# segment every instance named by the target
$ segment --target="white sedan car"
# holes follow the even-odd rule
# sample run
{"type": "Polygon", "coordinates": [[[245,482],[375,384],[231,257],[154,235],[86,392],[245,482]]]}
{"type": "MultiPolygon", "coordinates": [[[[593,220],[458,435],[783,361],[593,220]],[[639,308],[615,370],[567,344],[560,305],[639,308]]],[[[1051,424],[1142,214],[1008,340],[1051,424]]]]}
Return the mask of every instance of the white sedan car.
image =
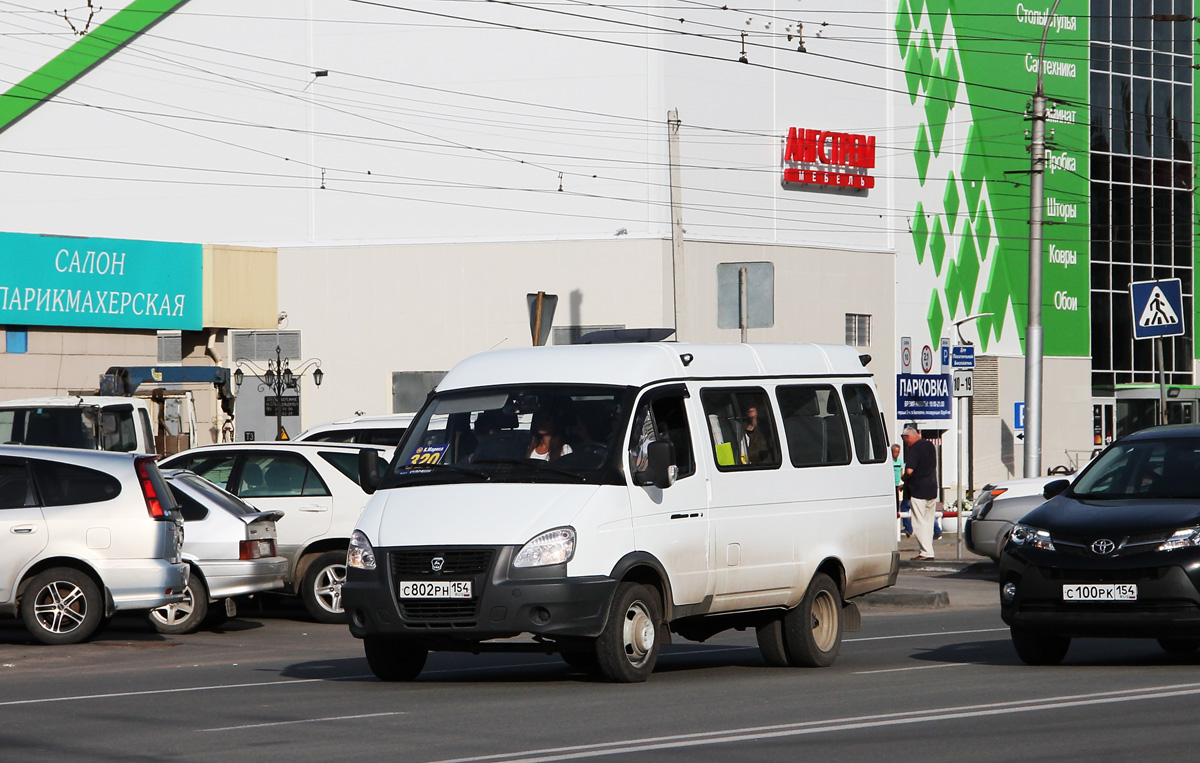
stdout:
{"type": "Polygon", "coordinates": [[[364,450],[376,454],[380,473],[385,472],[394,449],[380,446],[315,442],[256,441],[205,446],[181,452],[162,461],[162,468],[185,468],[220,486],[259,509],[282,512],[277,531],[278,553],[289,561],[283,592],[302,596],[309,613],[319,622],[334,623],[346,622],[341,603],[341,585],[345,578],[346,553],[351,531],[370,496],[358,482],[358,454],[364,450]]]}
{"type": "Polygon", "coordinates": [[[163,475],[184,519],[183,559],[192,567],[183,601],[150,610],[149,622],[160,633],[190,633],[205,624],[215,624],[234,612],[231,597],[283,588],[288,561],[276,553],[276,521],[284,515],[279,511],[260,511],[202,477],[183,469],[164,469],[163,475]],[[218,602],[223,606],[211,611],[209,605],[218,602]]]}

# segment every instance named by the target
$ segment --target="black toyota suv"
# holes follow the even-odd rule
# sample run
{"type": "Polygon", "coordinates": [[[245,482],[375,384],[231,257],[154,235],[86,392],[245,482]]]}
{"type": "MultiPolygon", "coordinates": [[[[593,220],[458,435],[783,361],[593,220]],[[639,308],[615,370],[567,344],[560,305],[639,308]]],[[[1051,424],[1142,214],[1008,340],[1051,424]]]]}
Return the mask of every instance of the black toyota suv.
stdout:
{"type": "Polygon", "coordinates": [[[1002,618],[1010,627],[1013,644],[1020,658],[1028,664],[1058,664],[1066,656],[1072,637],[1120,637],[1155,638],[1167,652],[1185,654],[1200,649],[1200,425],[1154,427],[1120,439],[1103,452],[1071,483],[1064,479],[1052,482],[1045,487],[1047,502],[1016,523],[1000,559],[1000,593],[1002,618]]]}

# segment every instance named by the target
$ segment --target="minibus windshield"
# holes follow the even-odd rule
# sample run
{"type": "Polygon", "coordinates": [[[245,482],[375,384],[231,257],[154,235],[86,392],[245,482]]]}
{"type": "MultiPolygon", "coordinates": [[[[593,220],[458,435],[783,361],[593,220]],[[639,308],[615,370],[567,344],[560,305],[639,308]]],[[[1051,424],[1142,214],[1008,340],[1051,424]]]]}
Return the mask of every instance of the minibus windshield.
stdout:
{"type": "Polygon", "coordinates": [[[487,388],[439,393],[431,400],[411,426],[381,486],[382,488],[434,483],[529,482],[624,484],[620,472],[619,445],[634,392],[627,388],[593,385],[546,384],[487,388]]]}

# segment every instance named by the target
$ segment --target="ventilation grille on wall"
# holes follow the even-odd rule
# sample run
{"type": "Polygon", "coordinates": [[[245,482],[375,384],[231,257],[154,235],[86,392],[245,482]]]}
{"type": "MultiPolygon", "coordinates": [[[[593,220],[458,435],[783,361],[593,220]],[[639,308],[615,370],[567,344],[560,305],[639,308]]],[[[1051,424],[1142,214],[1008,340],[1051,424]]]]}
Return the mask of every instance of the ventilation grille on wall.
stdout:
{"type": "Polygon", "coordinates": [[[974,415],[996,416],[1000,415],[999,404],[998,360],[995,356],[976,356],[973,378],[974,395],[973,406],[974,415]]]}
{"type": "Polygon", "coordinates": [[[294,361],[301,359],[301,333],[297,331],[248,331],[246,332],[233,332],[233,361],[248,360],[260,363],[276,359],[276,346],[280,347],[283,358],[294,361]]]}
{"type": "Polygon", "coordinates": [[[181,333],[177,332],[160,333],[157,338],[157,362],[161,364],[172,363],[181,363],[182,359],[181,333]]]}

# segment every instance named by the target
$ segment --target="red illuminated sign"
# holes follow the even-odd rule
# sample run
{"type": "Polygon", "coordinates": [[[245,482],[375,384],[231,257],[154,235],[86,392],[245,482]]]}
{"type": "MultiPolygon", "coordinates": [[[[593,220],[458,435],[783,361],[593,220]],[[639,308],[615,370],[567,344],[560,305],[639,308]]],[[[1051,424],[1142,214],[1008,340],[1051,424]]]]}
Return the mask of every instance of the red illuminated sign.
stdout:
{"type": "Polygon", "coordinates": [[[872,189],[876,179],[867,172],[875,166],[875,136],[796,128],[789,130],[783,154],[783,184],[830,186],[855,190],[872,189]]]}

